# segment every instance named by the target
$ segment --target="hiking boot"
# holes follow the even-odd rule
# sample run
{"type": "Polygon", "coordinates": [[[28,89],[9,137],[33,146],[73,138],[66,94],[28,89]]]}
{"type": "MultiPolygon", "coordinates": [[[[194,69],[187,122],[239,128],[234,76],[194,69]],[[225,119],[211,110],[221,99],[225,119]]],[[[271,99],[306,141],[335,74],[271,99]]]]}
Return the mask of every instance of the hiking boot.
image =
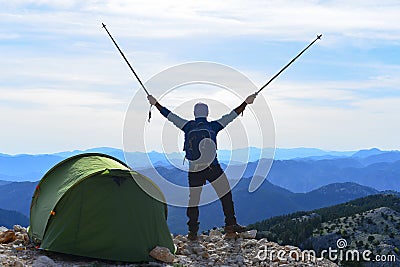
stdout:
{"type": "Polygon", "coordinates": [[[233,225],[225,226],[225,230],[226,234],[237,233],[239,233],[247,231],[247,227],[237,224],[235,224],[233,225]]]}
{"type": "Polygon", "coordinates": [[[197,241],[198,239],[197,233],[195,232],[189,232],[188,235],[188,239],[191,241],[197,241]]]}

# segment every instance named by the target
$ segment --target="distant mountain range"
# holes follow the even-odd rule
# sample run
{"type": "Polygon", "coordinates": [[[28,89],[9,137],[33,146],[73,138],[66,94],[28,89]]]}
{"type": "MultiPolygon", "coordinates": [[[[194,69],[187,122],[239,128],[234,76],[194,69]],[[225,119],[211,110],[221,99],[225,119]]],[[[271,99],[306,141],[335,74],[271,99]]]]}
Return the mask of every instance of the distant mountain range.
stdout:
{"type": "Polygon", "coordinates": [[[0,210],[0,227],[2,226],[8,228],[8,229],[12,229],[13,225],[17,224],[26,227],[29,225],[29,221],[28,217],[20,213],[20,212],[1,209],[0,210]]]}
{"type": "MultiPolygon", "coordinates": [[[[332,183],[354,182],[380,190],[400,190],[400,151],[383,151],[375,148],[367,150],[345,152],[333,151],[325,151],[313,148],[303,148],[283,149],[277,148],[275,154],[275,158],[270,172],[267,178],[273,183],[294,192],[307,192],[332,183]]],[[[0,154],[0,180],[7,181],[37,181],[52,167],[57,163],[73,155],[89,152],[98,152],[108,154],[124,161],[124,155],[123,150],[104,147],[90,149],[83,151],[62,152],[49,155],[10,155],[0,154]]],[[[220,161],[224,166],[229,163],[231,154],[239,155],[230,164],[232,170],[227,177],[238,180],[236,169],[241,168],[245,164],[246,171],[242,176],[251,178],[258,163],[258,158],[262,152],[272,156],[272,151],[266,149],[250,148],[231,151],[223,150],[218,151],[220,161]],[[240,158],[247,158],[248,155],[249,161],[245,163],[241,162],[240,158]]],[[[172,163],[182,167],[183,155],[179,153],[164,154],[157,152],[144,153],[138,152],[129,152],[127,156],[134,169],[144,173],[149,166],[149,157],[156,167],[174,168],[172,163]]]]}
{"type": "MultiPolygon", "coordinates": [[[[400,191],[400,161],[396,161],[390,156],[391,161],[383,162],[376,162],[383,157],[376,155],[361,159],[351,158],[342,158],[319,160],[297,160],[275,161],[268,175],[268,180],[275,184],[295,192],[306,192],[331,183],[344,182],[353,182],[380,190],[393,190],[400,191]]],[[[248,168],[251,168],[252,163],[250,163],[248,168]]],[[[399,156],[396,152],[394,157],[399,156]]]]}
{"type": "Polygon", "coordinates": [[[8,181],[0,180],[0,186],[5,185],[11,183],[11,181],[8,181]]]}
{"type": "MultiPolygon", "coordinates": [[[[331,184],[307,193],[295,193],[265,181],[259,189],[252,193],[248,192],[249,179],[242,179],[233,190],[233,197],[238,221],[245,225],[268,218],[298,211],[306,211],[318,208],[325,207],[341,203],[358,198],[379,193],[377,190],[352,183],[331,184]]],[[[221,205],[219,200],[210,204],[200,207],[200,230],[206,230],[223,225],[224,221],[221,205]]],[[[171,232],[176,233],[185,233],[187,230],[186,221],[187,221],[185,208],[170,207],[168,220],[171,232]]]]}
{"type": "MultiPolygon", "coordinates": [[[[285,214],[301,210],[309,210],[332,205],[365,196],[379,193],[377,190],[356,184],[350,183],[332,184],[307,193],[295,193],[265,181],[259,189],[253,193],[249,193],[247,189],[250,179],[242,179],[233,190],[236,211],[239,222],[247,224],[274,216],[285,214]]],[[[14,182],[0,186],[0,209],[14,210],[28,216],[32,195],[38,182],[14,182]]],[[[218,201],[200,208],[201,230],[207,230],[213,227],[223,225],[223,216],[220,203],[218,201]]],[[[187,231],[186,222],[186,210],[183,208],[173,207],[169,207],[168,223],[172,233],[184,233],[187,231]]]]}
{"type": "MultiPolygon", "coordinates": [[[[125,162],[125,153],[120,149],[105,147],[100,147],[84,150],[78,150],[62,152],[51,154],[40,154],[36,155],[22,154],[14,155],[0,154],[0,180],[15,181],[34,181],[40,179],[46,171],[50,169],[55,164],[66,158],[77,154],[94,152],[108,154],[125,162]]],[[[172,161],[177,164],[182,164],[184,156],[183,153],[179,153],[175,152],[166,154],[153,151],[148,153],[138,152],[129,152],[126,154],[134,169],[141,169],[150,167],[150,163],[156,166],[170,166],[172,161]]],[[[346,152],[332,151],[328,151],[312,148],[298,148],[286,149],[276,148],[274,158],[276,160],[287,160],[301,158],[311,158],[315,157],[326,158],[333,158],[350,156],[358,152],[354,151],[346,152]]],[[[218,156],[221,162],[226,164],[230,162],[232,154],[234,156],[231,163],[240,164],[257,161],[261,155],[273,156],[273,150],[250,147],[247,149],[239,149],[231,151],[225,150],[218,150],[218,156]]],[[[377,150],[383,153],[384,151],[377,150]]]]}
{"type": "MultiPolygon", "coordinates": [[[[318,160],[306,158],[302,158],[289,160],[275,160],[266,179],[273,184],[289,190],[293,192],[302,193],[309,192],[323,186],[334,183],[339,183],[352,182],[379,190],[393,190],[400,191],[400,152],[396,151],[388,152],[383,152],[376,155],[374,149],[369,157],[367,151],[364,151],[360,154],[367,156],[363,158],[358,156],[354,157],[340,157],[328,159],[322,159],[318,160]]],[[[156,169],[161,175],[173,183],[180,185],[187,185],[187,173],[172,166],[160,166],[156,169]]],[[[246,169],[241,177],[248,178],[253,177],[254,172],[258,165],[258,162],[250,162],[245,165],[231,165],[227,171],[227,175],[231,180],[242,178],[238,176],[239,170],[246,169]]],[[[141,168],[140,172],[152,178],[151,170],[141,168]]]]}
{"type": "MultiPolygon", "coordinates": [[[[327,151],[315,148],[276,148],[275,150],[268,148],[263,149],[252,147],[248,148],[237,149],[232,151],[228,150],[218,150],[218,156],[221,162],[229,162],[231,155],[237,155],[238,159],[240,157],[246,158],[249,157],[248,161],[255,161],[259,159],[259,155],[263,154],[268,155],[274,155],[274,159],[283,160],[298,158],[331,156],[334,157],[342,157],[351,156],[359,151],[327,151]]],[[[85,150],[79,150],[55,153],[52,155],[54,155],[66,158],[77,154],[91,152],[96,152],[108,154],[120,159],[124,159],[124,153],[121,149],[117,149],[108,147],[102,147],[98,148],[94,148],[85,150]]],[[[152,151],[147,153],[137,152],[128,152],[128,153],[143,159],[143,155],[152,159],[153,163],[167,159],[165,158],[174,159],[180,159],[182,162],[184,154],[175,152],[171,153],[165,153],[152,151]]],[[[375,148],[371,150],[364,150],[367,152],[376,150],[382,152],[381,150],[375,148]]],[[[149,166],[141,166],[145,168],[149,166]]]]}
{"type": "Polygon", "coordinates": [[[29,217],[30,205],[34,191],[38,182],[14,182],[3,185],[0,185],[0,209],[12,210],[17,211],[29,217]]]}
{"type": "MultiPolygon", "coordinates": [[[[227,174],[232,181],[242,178],[233,190],[237,213],[240,222],[246,224],[274,216],[302,210],[309,210],[333,205],[386,190],[393,190],[400,191],[400,151],[382,151],[378,149],[373,149],[347,152],[327,151],[311,148],[277,149],[272,167],[267,179],[257,191],[249,194],[248,189],[250,180],[258,163],[257,156],[264,152],[256,148],[234,150],[235,154],[247,154],[250,150],[250,159],[257,160],[245,164],[239,161],[231,162],[230,168],[227,174]],[[244,177],[238,177],[237,170],[245,167],[244,177]]],[[[86,152],[96,152],[105,153],[120,159],[124,161],[124,154],[122,150],[111,148],[95,148],[83,151],[62,152],[50,155],[10,155],[0,154],[0,208],[8,210],[15,210],[29,217],[29,206],[36,184],[46,171],[67,157],[86,152]]],[[[136,165],[135,169],[151,178],[150,169],[146,168],[147,157],[156,163],[156,170],[173,183],[181,185],[187,185],[187,173],[171,165],[164,154],[156,152],[145,153],[133,152],[127,155],[133,158],[136,165]]],[[[222,225],[223,221],[220,204],[216,202],[201,208],[201,218],[203,230],[222,225]]],[[[169,224],[173,232],[182,233],[186,231],[186,217],[184,209],[174,207],[170,207],[169,224]]],[[[218,152],[223,166],[225,166],[232,152],[222,150],[218,152]]],[[[182,164],[182,156],[179,152],[166,155],[171,159],[182,164]]]]}

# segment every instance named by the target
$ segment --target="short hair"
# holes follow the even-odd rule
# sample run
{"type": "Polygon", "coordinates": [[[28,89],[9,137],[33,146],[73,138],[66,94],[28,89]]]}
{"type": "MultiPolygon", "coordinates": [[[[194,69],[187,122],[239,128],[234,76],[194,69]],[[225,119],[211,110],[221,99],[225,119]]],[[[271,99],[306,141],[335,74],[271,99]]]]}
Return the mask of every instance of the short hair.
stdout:
{"type": "Polygon", "coordinates": [[[207,117],[209,112],[208,109],[208,105],[204,103],[198,102],[200,103],[196,103],[194,107],[194,114],[195,118],[202,117],[207,117]]]}

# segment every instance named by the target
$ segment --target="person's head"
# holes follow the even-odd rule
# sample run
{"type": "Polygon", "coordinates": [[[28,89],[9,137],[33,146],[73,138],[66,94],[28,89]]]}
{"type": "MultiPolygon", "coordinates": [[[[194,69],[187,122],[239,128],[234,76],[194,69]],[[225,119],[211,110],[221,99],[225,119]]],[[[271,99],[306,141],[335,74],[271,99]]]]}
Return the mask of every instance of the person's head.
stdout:
{"type": "Polygon", "coordinates": [[[195,118],[206,117],[208,116],[208,112],[209,113],[207,104],[199,102],[200,103],[195,104],[194,109],[194,114],[195,118]]]}

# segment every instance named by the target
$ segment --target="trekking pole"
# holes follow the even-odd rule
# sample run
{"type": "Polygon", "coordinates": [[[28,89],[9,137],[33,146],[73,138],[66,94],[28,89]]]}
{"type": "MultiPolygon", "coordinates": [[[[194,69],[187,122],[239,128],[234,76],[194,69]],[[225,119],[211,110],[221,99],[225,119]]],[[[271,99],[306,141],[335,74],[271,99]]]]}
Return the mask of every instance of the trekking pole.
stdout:
{"type": "MultiPolygon", "coordinates": [[[[141,86],[147,95],[147,96],[151,95],[149,93],[140,79],[133,68],[116,42],[106,27],[107,26],[103,23],[102,22],[102,26],[106,31],[112,41],[116,47],[127,64],[141,86]]],[[[149,116],[148,120],[150,123],[151,115],[151,107],[150,105],[149,116]]]]}
{"type": "Polygon", "coordinates": [[[305,48],[295,57],[286,65],[276,74],[264,85],[255,93],[256,95],[258,94],[266,87],[276,78],[287,68],[298,58],[310,47],[318,40],[321,39],[322,35],[321,33],[320,35],[316,35],[318,36],[305,48]]]}

